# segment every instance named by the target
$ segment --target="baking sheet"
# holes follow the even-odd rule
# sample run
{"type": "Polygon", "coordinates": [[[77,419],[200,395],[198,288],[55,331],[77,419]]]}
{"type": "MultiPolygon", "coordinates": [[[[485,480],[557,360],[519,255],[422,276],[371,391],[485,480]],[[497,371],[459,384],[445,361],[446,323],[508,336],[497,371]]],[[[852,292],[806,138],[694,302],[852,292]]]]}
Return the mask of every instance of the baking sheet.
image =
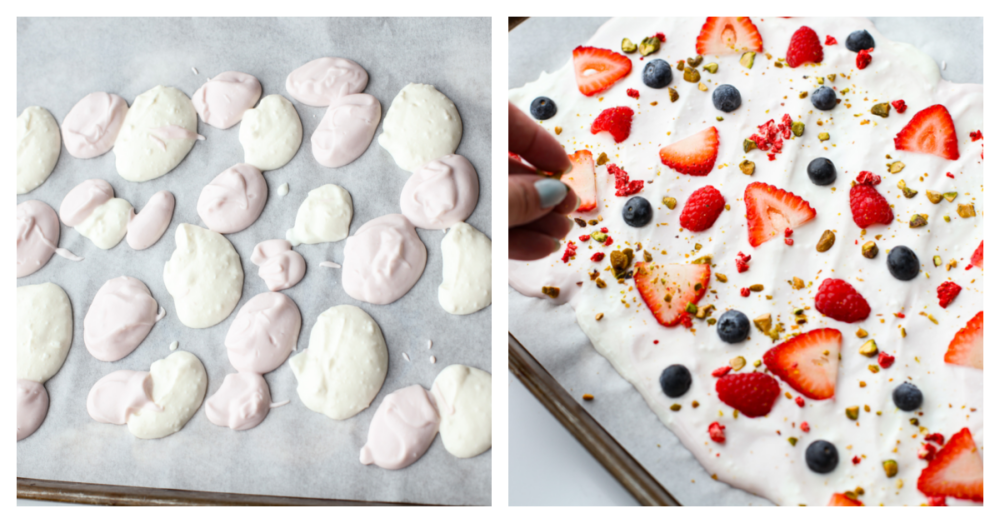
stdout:
{"type": "MultiPolygon", "coordinates": [[[[769,501],[712,479],[672,432],[663,425],[634,388],[598,353],[576,323],[574,313],[569,305],[554,306],[549,301],[525,297],[508,286],[509,330],[574,398],[683,505],[772,505],[769,501]],[[583,402],[579,399],[586,392],[600,397],[600,401],[583,402]]],[[[983,18],[871,18],[877,28],[889,39],[910,43],[947,66],[942,72],[943,78],[956,82],[983,83],[983,18]]],[[[607,18],[530,18],[509,33],[509,88],[515,88],[537,79],[542,71],[551,72],[566,64],[573,48],[589,39],[607,18]]]]}
{"type": "MultiPolygon", "coordinates": [[[[85,179],[103,178],[140,211],[153,193],[167,188],[178,200],[170,228],[159,242],[145,251],[134,251],[124,242],[104,252],[71,228],[62,227],[61,245],[86,259],[78,264],[56,256],[39,272],[17,281],[18,286],[52,281],[67,290],[74,310],[74,342],[62,370],[45,384],[52,402],[46,420],[36,433],[17,445],[17,477],[79,482],[283,496],[424,503],[490,505],[492,451],[470,459],[453,458],[437,438],[424,457],[408,468],[393,472],[361,465],[358,457],[376,407],[388,393],[414,383],[429,388],[439,370],[458,362],[490,371],[491,307],[465,317],[446,314],[436,300],[442,267],[440,243],[445,231],[417,230],[428,251],[426,271],[410,292],[394,304],[379,306],[357,302],[341,290],[340,271],[318,266],[324,260],[341,262],[344,242],[300,246],[295,249],[307,260],[307,274],[299,284],[284,292],[298,304],[304,320],[297,349],[304,349],[319,313],[336,304],[355,304],[379,323],[389,348],[389,375],[371,407],[349,420],[335,421],[305,408],[295,392],[296,381],[287,363],[265,376],[275,402],[290,399],[290,405],[274,409],[259,427],[240,432],[210,424],[202,407],[181,432],[160,440],[145,441],[134,438],[126,427],[96,423],[86,414],[86,394],[99,378],[118,369],[148,370],[153,361],[168,356],[171,341],[200,358],[208,374],[208,396],[216,392],[226,374],[233,372],[222,343],[236,312],[212,328],[197,330],[182,326],[162,278],[163,265],[175,248],[174,235],[178,223],[202,224],[194,208],[201,189],[220,172],[244,159],[237,126],[224,131],[199,123],[198,133],[206,136],[177,168],[161,178],[143,183],[128,182],[116,174],[113,152],[92,160],[77,160],[63,150],[54,172],[42,186],[16,201],[39,199],[57,210],[65,193],[85,179]],[[168,314],[132,354],[115,363],[99,362],[86,351],[82,336],[83,317],[102,283],[123,274],[141,279],[168,314]]],[[[409,82],[431,83],[455,102],[465,128],[458,151],[477,168],[480,182],[479,204],[467,222],[491,236],[491,25],[489,19],[292,19],[17,19],[17,114],[30,105],[44,106],[60,122],[79,99],[93,91],[113,92],[132,102],[137,95],[159,84],[177,87],[189,96],[210,77],[231,69],[258,77],[265,95],[277,93],[290,99],[283,86],[286,75],[307,61],[324,56],[347,57],[364,66],[370,77],[366,91],[380,100],[384,116],[397,92],[409,82]]],[[[338,183],[351,193],[355,207],[351,233],[372,218],[399,211],[398,197],[408,176],[375,141],[360,159],[342,169],[322,168],[311,155],[309,139],[325,111],[292,101],[303,123],[303,145],[288,165],[265,173],[270,195],[261,217],[249,229],[227,236],[241,256],[245,278],[240,306],[266,289],[249,257],[256,242],[283,237],[308,191],[325,183],[338,183]],[[277,187],[288,182],[290,193],[279,197],[277,187]]]]}

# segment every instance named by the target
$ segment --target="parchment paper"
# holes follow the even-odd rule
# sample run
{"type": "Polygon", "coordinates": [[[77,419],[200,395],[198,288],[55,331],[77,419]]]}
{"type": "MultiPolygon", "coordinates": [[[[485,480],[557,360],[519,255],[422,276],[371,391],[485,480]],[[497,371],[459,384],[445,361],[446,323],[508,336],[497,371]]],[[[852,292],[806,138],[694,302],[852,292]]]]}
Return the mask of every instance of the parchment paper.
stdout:
{"type": "MultiPolygon", "coordinates": [[[[684,505],[772,505],[769,501],[712,479],[671,431],[662,424],[635,389],[598,353],[576,323],[573,311],[569,305],[554,306],[546,300],[525,297],[508,287],[509,311],[509,330],[553,376],[566,390],[577,397],[590,392],[600,400],[580,404],[676,498],[684,505]]],[[[871,18],[877,28],[888,38],[913,44],[940,63],[945,60],[948,66],[942,73],[943,78],[956,82],[983,83],[983,18],[871,18]]],[[[509,33],[509,88],[515,88],[537,79],[542,71],[551,72],[561,67],[570,59],[572,49],[588,40],[607,18],[531,18],[509,33]]]]}
{"type": "MultiPolygon", "coordinates": [[[[411,383],[430,387],[437,373],[449,364],[460,363],[490,371],[491,308],[466,316],[447,315],[437,302],[442,266],[440,242],[445,231],[417,230],[428,251],[426,270],[416,285],[398,302],[383,307],[357,302],[341,290],[340,271],[318,266],[324,259],[341,263],[344,242],[298,246],[308,265],[304,280],[284,293],[297,303],[304,319],[297,350],[304,349],[319,313],[336,304],[355,304],[367,312],[379,323],[390,351],[387,380],[371,407],[349,420],[335,421],[305,408],[295,392],[296,381],[287,363],[266,376],[274,401],[291,400],[290,405],[274,409],[260,426],[241,433],[209,423],[202,406],[181,432],[160,440],[139,441],[123,426],[99,424],[88,417],[85,406],[88,391],[100,377],[119,369],[148,370],[153,361],[168,356],[171,341],[199,357],[207,369],[210,396],[233,370],[222,343],[236,313],[210,329],[195,330],[181,325],[163,281],[163,266],[175,248],[174,235],[178,223],[201,224],[195,205],[202,187],[228,167],[243,160],[238,126],[222,131],[199,122],[198,132],[206,136],[174,171],[145,184],[125,181],[115,171],[113,152],[93,160],[77,160],[63,150],[54,172],[42,186],[16,200],[40,199],[57,210],[65,193],[87,178],[103,178],[140,211],[153,192],[168,189],[178,201],[170,228],[159,242],[145,251],[133,251],[124,241],[106,252],[64,225],[60,245],[87,259],[77,264],[56,256],[38,273],[18,280],[17,286],[51,281],[66,289],[74,310],[74,340],[62,370],[45,384],[52,402],[45,422],[35,434],[17,445],[17,476],[28,478],[250,494],[445,504],[491,504],[491,451],[470,459],[454,458],[437,439],[423,458],[401,472],[362,466],[358,459],[375,409],[386,395],[411,383]],[[124,274],[144,281],[167,315],[131,355],[115,363],[99,362],[86,351],[82,335],[83,318],[103,282],[124,274]]],[[[491,46],[490,19],[18,19],[17,77],[17,114],[30,105],[46,107],[60,123],[76,101],[94,90],[117,93],[131,103],[137,95],[159,84],[177,87],[189,96],[208,78],[229,69],[252,74],[261,81],[264,96],[275,93],[290,98],[283,86],[287,74],[307,61],[324,56],[350,57],[370,73],[366,92],[379,99],[384,116],[397,92],[409,82],[431,83],[456,103],[465,128],[457,153],[466,156],[477,169],[481,186],[478,205],[468,223],[491,236],[490,102],[491,46]]],[[[227,236],[241,256],[245,279],[239,307],[266,288],[249,256],[258,241],[284,237],[309,189],[334,182],[350,191],[355,205],[351,233],[372,218],[399,211],[399,194],[410,173],[399,168],[376,140],[356,162],[338,169],[322,168],[311,155],[309,139],[325,111],[293,101],[304,126],[303,144],[289,165],[265,174],[270,193],[263,214],[249,229],[227,236]],[[287,181],[291,192],[282,198],[276,189],[287,181]]]]}

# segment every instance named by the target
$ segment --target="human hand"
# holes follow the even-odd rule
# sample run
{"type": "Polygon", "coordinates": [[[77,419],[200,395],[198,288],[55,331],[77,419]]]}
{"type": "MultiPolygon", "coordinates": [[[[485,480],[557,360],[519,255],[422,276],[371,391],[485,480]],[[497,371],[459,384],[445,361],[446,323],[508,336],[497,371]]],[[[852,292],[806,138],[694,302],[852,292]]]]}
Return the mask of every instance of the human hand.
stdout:
{"type": "Polygon", "coordinates": [[[572,167],[567,155],[556,139],[529,117],[508,102],[509,151],[518,155],[532,165],[534,169],[512,158],[508,158],[508,239],[509,243],[508,258],[516,260],[534,260],[543,258],[560,248],[560,240],[570,232],[573,222],[566,215],[579,207],[579,199],[569,187],[557,179],[536,175],[537,171],[565,173],[572,167]]]}

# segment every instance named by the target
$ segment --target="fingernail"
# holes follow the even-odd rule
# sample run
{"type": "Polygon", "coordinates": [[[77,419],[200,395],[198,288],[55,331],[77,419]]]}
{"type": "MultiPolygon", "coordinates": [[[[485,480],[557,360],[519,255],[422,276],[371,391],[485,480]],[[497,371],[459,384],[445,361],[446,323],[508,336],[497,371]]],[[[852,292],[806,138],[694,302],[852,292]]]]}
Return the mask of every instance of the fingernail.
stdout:
{"type": "Polygon", "coordinates": [[[574,208],[574,210],[579,208],[581,206],[582,202],[582,201],[579,196],[577,196],[576,201],[576,205],[574,208]]]}
{"type": "Polygon", "coordinates": [[[561,249],[562,245],[560,240],[556,239],[553,239],[553,248],[552,252],[557,252],[561,249]]]}
{"type": "Polygon", "coordinates": [[[566,185],[559,181],[552,179],[543,179],[534,183],[537,192],[541,203],[541,208],[550,208],[560,203],[565,197],[568,191],[566,185]]]}

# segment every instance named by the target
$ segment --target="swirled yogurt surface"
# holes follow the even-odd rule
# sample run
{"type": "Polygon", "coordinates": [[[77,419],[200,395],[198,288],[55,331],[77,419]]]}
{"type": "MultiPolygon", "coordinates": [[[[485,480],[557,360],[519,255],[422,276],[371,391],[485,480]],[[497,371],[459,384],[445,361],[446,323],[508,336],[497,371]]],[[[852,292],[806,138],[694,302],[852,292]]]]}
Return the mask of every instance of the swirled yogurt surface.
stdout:
{"type": "Polygon", "coordinates": [[[236,430],[245,430],[253,428],[260,424],[267,415],[270,409],[271,399],[268,385],[260,374],[245,372],[227,374],[221,387],[205,401],[205,412],[209,420],[214,424],[236,430]]]}
{"type": "Polygon", "coordinates": [[[350,305],[340,305],[328,309],[320,315],[310,334],[309,348],[290,358],[289,363],[298,382],[297,393],[306,407],[336,420],[349,419],[369,406],[381,388],[387,372],[388,360],[387,346],[378,324],[363,309],[350,305]]]}
{"type": "Polygon", "coordinates": [[[53,254],[58,254],[63,257],[75,261],[82,261],[82,259],[69,251],[58,247],[60,232],[59,220],[54,210],[43,202],[36,200],[28,200],[17,205],[17,224],[18,228],[17,243],[17,278],[23,277],[34,273],[47,264],[53,254]]]}
{"type": "Polygon", "coordinates": [[[259,267],[258,274],[264,281],[270,291],[277,291],[291,288],[299,282],[304,275],[306,267],[304,258],[298,253],[292,250],[291,243],[286,240],[274,239],[258,243],[255,247],[251,256],[251,261],[259,267]]]}
{"type": "Polygon", "coordinates": [[[95,92],[87,95],[73,106],[62,122],[62,139],[69,154],[75,158],[88,159],[103,155],[113,147],[128,110],[127,102],[118,95],[102,92],[95,92]]]}
{"type": "Polygon", "coordinates": [[[60,206],[60,219],[67,225],[72,227],[100,248],[106,250],[115,246],[125,237],[130,217],[133,209],[131,204],[126,200],[114,197],[114,190],[108,182],[100,179],[89,179],[73,188],[64,198],[60,206]]]}
{"type": "Polygon", "coordinates": [[[17,287],[17,378],[44,383],[59,371],[70,349],[73,332],[73,318],[72,309],[68,296],[62,288],[52,282],[40,284],[17,287]]]}
{"type": "Polygon", "coordinates": [[[260,215],[267,200],[268,190],[267,184],[260,170],[249,164],[241,163],[228,168],[213,179],[201,192],[197,205],[197,212],[210,230],[225,234],[241,231],[253,224],[260,215]]]}
{"type": "Polygon", "coordinates": [[[312,154],[320,164],[327,167],[341,167],[354,161],[366,151],[372,140],[381,117],[381,105],[375,97],[368,94],[361,93],[344,96],[336,99],[331,103],[319,125],[311,137],[312,154]]]}
{"type": "Polygon", "coordinates": [[[326,184],[310,191],[297,211],[294,228],[290,229],[286,232],[286,237],[293,247],[303,243],[310,244],[339,241],[347,238],[353,213],[353,202],[350,194],[343,188],[334,184],[326,184]]]}
{"type": "Polygon", "coordinates": [[[244,149],[244,163],[252,165],[262,171],[276,170],[289,162],[294,156],[301,145],[303,132],[300,118],[293,105],[281,95],[273,94],[263,98],[256,108],[244,111],[239,133],[239,140],[244,149]]]}
{"type": "Polygon", "coordinates": [[[217,324],[226,318],[236,306],[242,294],[243,272],[240,258],[231,243],[221,234],[190,224],[181,224],[176,230],[175,236],[176,248],[164,267],[164,281],[167,290],[174,299],[178,317],[183,324],[192,328],[206,328],[217,324]]]}
{"type": "Polygon", "coordinates": [[[132,352],[142,342],[159,319],[162,310],[143,282],[129,276],[122,276],[107,281],[98,291],[91,304],[84,319],[84,342],[87,349],[96,359],[108,362],[120,360],[132,352]]]}
{"type": "Polygon", "coordinates": [[[633,71],[601,94],[585,98],[578,88],[572,63],[508,94],[510,101],[526,113],[536,96],[550,97],[559,111],[541,124],[548,130],[563,129],[557,137],[569,154],[586,148],[646,184],[638,194],[653,204],[653,219],[643,227],[629,226],[622,215],[628,197],[619,197],[607,164],[596,166],[597,209],[570,216],[599,224],[575,227],[568,237],[578,249],[563,260],[565,249],[537,262],[509,262],[509,284],[520,293],[571,306],[595,349],[640,393],[651,409],[713,477],[782,505],[826,505],[832,494],[862,487],[864,505],[918,505],[929,501],[916,487],[927,462],[918,457],[928,432],[950,436],[967,427],[981,450],[983,442],[983,370],[944,363],[944,356],[957,332],[983,308],[983,271],[969,260],[984,238],[982,145],[974,137],[983,125],[983,86],[942,81],[935,61],[908,44],[889,41],[865,18],[753,18],[769,57],[758,51],[752,70],[740,64],[741,54],[706,56],[699,70],[705,93],[674,68],[671,92],[644,85],[641,68],[657,57],[671,65],[692,56],[704,19],[615,19],[602,26],[587,45],[618,51],[623,38],[664,32],[667,41],[643,62],[632,54],[633,71]],[[757,362],[778,342],[823,326],[843,333],[835,393],[831,399],[794,401],[800,393],[779,379],[782,393],[767,416],[739,416],[718,398],[714,371],[742,361],[738,374],[765,371],[757,362]],[[595,263],[591,257],[632,248],[637,262],[648,254],[653,263],[684,264],[711,255],[708,292],[695,307],[715,306],[715,315],[693,320],[692,328],[661,326],[646,305],[632,277],[617,281],[607,258],[595,263]],[[787,242],[776,239],[753,247],[749,242],[744,191],[750,182],[765,182],[803,198],[817,211],[815,219],[795,229],[787,242]],[[894,148],[894,139],[918,112],[935,104],[944,105],[955,125],[958,160],[894,148]],[[659,149],[712,126],[718,130],[719,150],[713,169],[704,178],[680,174],[662,163],[659,149]],[[820,314],[814,303],[819,285],[828,278],[844,279],[870,304],[871,315],[851,325],[820,314]],[[850,196],[853,182],[863,169],[882,176],[876,190],[893,206],[894,221],[862,229],[852,219],[850,196]],[[728,206],[707,231],[694,233],[679,226],[684,205],[694,191],[708,184],[719,190],[728,206]],[[774,65],[802,25],[841,43],[823,46],[823,62],[796,67],[774,65]],[[769,318],[776,340],[752,325],[749,340],[725,344],[710,321],[727,309],[737,309],[751,319],[769,318]],[[780,152],[745,149],[744,142],[769,120],[780,121],[785,114],[804,124],[802,136],[788,136],[780,152]],[[603,110],[622,105],[634,110],[629,137],[618,143],[607,133],[591,134],[591,124],[603,110]],[[920,274],[910,282],[894,278],[886,267],[889,250],[901,244],[913,250],[919,258],[920,274]],[[837,447],[840,465],[825,475],[807,468],[805,449],[819,439],[837,447]],[[694,378],[689,391],[677,399],[666,396],[658,381],[666,366],[683,364],[694,378]],[[876,41],[870,65],[859,70],[856,54],[843,46],[850,32],[864,29],[876,41]],[[917,413],[896,408],[891,393],[905,380],[921,389],[924,403],[917,413]],[[833,162],[838,177],[830,186],[815,185],[807,174],[807,164],[820,156],[833,162]],[[728,114],[715,109],[711,96],[722,83],[738,88],[743,105],[728,114]],[[811,94],[822,86],[834,88],[840,101],[832,110],[820,111],[810,102],[811,94]],[[962,286],[961,294],[945,309],[938,302],[936,288],[947,280],[962,286]],[[879,351],[896,359],[887,368],[858,352],[866,340],[875,340],[879,351]],[[873,113],[874,104],[904,100],[905,111],[890,107],[885,117],[873,113]],[[711,439],[708,426],[716,422],[726,427],[724,444],[711,439]],[[925,192],[956,192],[956,201],[934,203],[925,192]],[[816,246],[826,230],[835,235],[835,243],[819,252],[816,246]],[[959,217],[958,205],[975,204],[976,216],[959,217]],[[877,243],[874,260],[861,255],[868,241],[877,243]],[[893,459],[899,472],[888,478],[882,462],[893,459]],[[752,178],[740,172],[743,160],[756,163],[752,178]],[[911,216],[925,214],[927,226],[910,227],[911,216]],[[741,273],[736,260],[740,252],[752,257],[741,273]],[[606,244],[592,239],[604,227],[606,244]],[[906,198],[903,184],[918,194],[906,198]],[[702,69],[716,63],[716,74],[702,69]],[[844,413],[859,411],[856,421],[844,413]]]}
{"type": "Polygon", "coordinates": [[[35,432],[43,422],[46,416],[49,404],[49,397],[47,391],[41,383],[31,380],[17,379],[17,388],[16,410],[17,414],[17,441],[21,441],[35,432]]]}
{"type": "Polygon", "coordinates": [[[129,416],[144,409],[148,409],[154,412],[159,412],[163,409],[152,400],[152,394],[153,386],[151,373],[144,371],[118,370],[106,375],[96,382],[88,394],[86,403],[87,411],[91,418],[101,423],[123,425],[128,422],[129,416]]]}
{"type": "Polygon", "coordinates": [[[254,76],[244,73],[232,71],[226,71],[209,80],[196,91],[192,97],[192,103],[197,113],[206,124],[221,129],[228,129],[240,122],[245,111],[252,108],[260,98],[262,91],[260,83],[254,76]]]}
{"type": "Polygon", "coordinates": [[[480,454],[492,447],[492,380],[490,374],[482,370],[462,365],[450,365],[441,371],[435,379],[431,390],[440,415],[440,431],[442,440],[448,452],[459,458],[470,458],[480,454]]]}
{"type": "Polygon", "coordinates": [[[451,227],[442,240],[443,280],[439,288],[439,302],[444,310],[452,314],[461,315],[473,313],[490,305],[492,301],[492,244],[489,237],[463,221],[451,227]]]}
{"type": "Polygon", "coordinates": [[[325,107],[342,97],[362,92],[366,87],[368,80],[367,71],[354,61],[348,59],[332,57],[324,57],[313,60],[294,70],[286,79],[286,90],[296,100],[311,106],[325,107]]]}
{"type": "Polygon", "coordinates": [[[143,208],[140,214],[135,214],[134,209],[130,214],[127,226],[126,241],[130,247],[136,250],[143,250],[155,244],[166,231],[171,221],[175,205],[175,198],[169,191],[163,190],[153,194],[143,208]]]}
{"type": "Polygon", "coordinates": [[[36,188],[46,180],[54,168],[58,159],[61,147],[61,139],[58,125],[50,113],[42,107],[33,106],[25,109],[17,119],[17,165],[16,176],[17,194],[25,194],[36,188]]]}
{"type": "Polygon", "coordinates": [[[255,296],[241,307],[229,329],[224,342],[230,362],[238,371],[264,374],[272,371],[281,365],[295,349],[302,323],[301,314],[296,304],[284,294],[275,292],[265,292],[255,296]]]}
{"type": "Polygon", "coordinates": [[[426,248],[417,235],[413,226],[403,215],[393,214],[380,217],[367,222],[347,240],[344,251],[342,282],[345,292],[355,299],[375,304],[387,304],[395,301],[407,293],[420,277],[426,264],[426,248]]]}
{"type": "Polygon", "coordinates": [[[151,180],[167,174],[181,162],[191,149],[198,138],[197,129],[198,118],[190,99],[183,92],[173,87],[157,86],[136,97],[128,111],[114,144],[117,172],[126,180],[138,182],[151,180]]]}
{"type": "Polygon", "coordinates": [[[455,152],[462,136],[462,120],[454,103],[432,85],[409,83],[397,94],[385,116],[382,133],[379,137],[379,144],[389,152],[399,167],[411,172],[430,161],[455,152]]]}
{"type": "Polygon", "coordinates": [[[479,190],[478,176],[474,167],[465,157],[455,154],[450,154],[431,161],[414,171],[404,186],[400,198],[401,213],[416,227],[426,229],[445,229],[468,218],[478,204],[479,190]]]}
{"type": "Polygon", "coordinates": [[[164,359],[155,361],[150,367],[150,376],[152,383],[151,399],[159,409],[141,409],[132,413],[127,422],[130,432],[136,437],[142,439],[153,439],[162,438],[180,431],[196,412],[204,399],[207,387],[207,376],[204,367],[199,359],[189,352],[177,350],[164,359]]]}
{"type": "Polygon", "coordinates": [[[367,441],[360,453],[360,462],[366,465],[374,464],[384,469],[394,470],[404,468],[416,461],[426,452],[436,436],[440,419],[431,394],[419,385],[412,385],[398,390],[386,396],[378,407],[370,425],[367,441]]]}

